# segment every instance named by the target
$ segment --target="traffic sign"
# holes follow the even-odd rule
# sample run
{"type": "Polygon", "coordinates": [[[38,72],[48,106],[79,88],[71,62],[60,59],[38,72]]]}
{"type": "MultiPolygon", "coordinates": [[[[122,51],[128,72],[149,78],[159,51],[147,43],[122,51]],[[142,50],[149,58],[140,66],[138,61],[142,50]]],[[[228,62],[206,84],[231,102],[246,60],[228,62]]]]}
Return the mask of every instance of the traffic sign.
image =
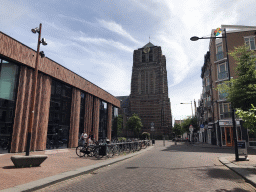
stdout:
{"type": "Polygon", "coordinates": [[[193,126],[191,124],[189,127],[190,132],[194,131],[193,130],[193,126]]]}
{"type": "Polygon", "coordinates": [[[154,131],[154,123],[152,121],[151,126],[151,131],[154,131]]]}

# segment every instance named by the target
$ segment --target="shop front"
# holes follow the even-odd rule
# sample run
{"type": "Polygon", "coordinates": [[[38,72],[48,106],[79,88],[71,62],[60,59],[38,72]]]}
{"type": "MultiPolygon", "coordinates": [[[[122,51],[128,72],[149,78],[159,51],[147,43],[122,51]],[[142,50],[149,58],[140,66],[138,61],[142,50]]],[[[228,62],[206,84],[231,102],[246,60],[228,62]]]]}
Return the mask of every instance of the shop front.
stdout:
{"type": "MultiPolygon", "coordinates": [[[[220,135],[221,133],[220,139],[221,137],[221,145],[224,146],[234,146],[233,131],[233,127],[232,120],[220,120],[219,123],[220,128],[221,132],[220,135]]],[[[243,129],[241,125],[241,121],[239,120],[237,120],[236,123],[236,132],[237,140],[247,140],[247,135],[246,131],[243,131],[243,129]]]]}

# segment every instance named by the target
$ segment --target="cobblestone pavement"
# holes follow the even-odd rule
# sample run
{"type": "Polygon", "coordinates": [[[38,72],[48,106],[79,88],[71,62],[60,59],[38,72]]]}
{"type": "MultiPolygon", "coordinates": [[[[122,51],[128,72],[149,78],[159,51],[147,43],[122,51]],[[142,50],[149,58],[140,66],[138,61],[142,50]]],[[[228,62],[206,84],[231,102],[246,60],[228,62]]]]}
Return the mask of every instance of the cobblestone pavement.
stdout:
{"type": "Polygon", "coordinates": [[[89,192],[98,191],[152,191],[195,191],[200,192],[211,191],[222,192],[233,191],[237,192],[252,191],[256,191],[256,189],[251,185],[247,183],[238,175],[223,165],[218,160],[219,156],[230,156],[234,154],[233,149],[227,148],[205,147],[198,145],[186,145],[182,144],[174,145],[174,143],[166,141],[166,146],[164,147],[162,141],[157,141],[155,148],[132,158],[94,171],[88,174],[73,178],[47,187],[37,191],[91,191],[89,192]]]}

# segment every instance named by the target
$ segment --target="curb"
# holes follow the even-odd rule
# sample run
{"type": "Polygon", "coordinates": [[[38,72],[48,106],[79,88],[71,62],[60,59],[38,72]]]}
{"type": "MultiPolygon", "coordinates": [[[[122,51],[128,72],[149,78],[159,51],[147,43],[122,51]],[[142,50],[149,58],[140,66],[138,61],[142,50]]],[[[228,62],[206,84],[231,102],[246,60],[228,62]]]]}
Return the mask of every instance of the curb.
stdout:
{"type": "Polygon", "coordinates": [[[249,183],[253,185],[255,188],[256,186],[256,175],[254,174],[253,174],[247,170],[245,169],[247,168],[242,168],[232,163],[225,158],[227,157],[219,157],[219,161],[224,165],[242,177],[249,183]]]}
{"type": "Polygon", "coordinates": [[[96,170],[109,165],[125,160],[145,152],[150,150],[155,146],[150,146],[138,152],[129,154],[122,157],[118,157],[114,159],[110,159],[106,160],[103,162],[88,166],[76,169],[72,171],[64,172],[57,175],[52,176],[41,179],[24,184],[15,186],[15,187],[10,188],[2,190],[0,191],[3,192],[10,192],[31,191],[41,189],[45,187],[62,181],[79,176],[85,174],[89,173],[96,170]]]}

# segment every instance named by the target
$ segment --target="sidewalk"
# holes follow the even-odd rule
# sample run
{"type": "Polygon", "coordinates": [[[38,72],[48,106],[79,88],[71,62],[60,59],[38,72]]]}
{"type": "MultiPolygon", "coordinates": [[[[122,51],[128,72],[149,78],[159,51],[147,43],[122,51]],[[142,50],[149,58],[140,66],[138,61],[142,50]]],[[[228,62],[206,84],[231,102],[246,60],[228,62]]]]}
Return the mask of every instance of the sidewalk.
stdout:
{"type": "Polygon", "coordinates": [[[144,152],[149,150],[153,148],[153,145],[137,152],[124,155],[117,156],[113,158],[109,158],[104,157],[99,160],[93,157],[83,157],[81,158],[76,155],[75,149],[61,149],[49,150],[37,152],[30,152],[30,155],[34,155],[45,154],[49,157],[42,163],[40,167],[22,168],[15,168],[10,158],[15,155],[25,155],[25,153],[12,153],[0,154],[0,190],[5,191],[26,191],[34,189],[38,189],[51,184],[70,178],[93,171],[94,170],[114,163],[122,160],[127,159],[144,152]]]}
{"type": "MultiPolygon", "coordinates": [[[[230,149],[234,151],[234,153],[227,156],[221,156],[219,157],[219,161],[224,165],[235,172],[242,177],[248,182],[254,186],[255,188],[256,186],[256,148],[254,147],[249,147],[247,148],[248,156],[247,160],[243,160],[244,158],[244,156],[239,157],[242,159],[240,161],[236,161],[235,158],[235,154],[234,147],[229,147],[223,146],[225,147],[221,147],[223,149],[230,149]]],[[[197,143],[193,146],[200,146],[200,145],[207,148],[221,148],[219,146],[202,143],[197,143]]]]}
{"type": "MultiPolygon", "coordinates": [[[[197,142],[190,145],[196,147],[208,148],[212,148],[225,150],[226,148],[229,152],[230,150],[234,151],[234,153],[229,155],[220,156],[219,159],[220,162],[227,167],[235,172],[242,177],[249,183],[256,187],[256,148],[254,147],[248,147],[247,152],[248,150],[248,160],[235,161],[235,154],[234,147],[228,147],[224,146],[220,147],[216,145],[213,145],[205,143],[197,142]]],[[[245,158],[242,155],[241,159],[245,158]]],[[[185,141],[183,144],[184,145],[186,145],[185,141]]]]}
{"type": "Polygon", "coordinates": [[[256,187],[256,155],[250,155],[249,153],[248,158],[248,160],[236,161],[235,160],[235,155],[223,157],[219,157],[219,161],[227,167],[235,172],[244,178],[244,179],[255,187],[256,187]]]}

